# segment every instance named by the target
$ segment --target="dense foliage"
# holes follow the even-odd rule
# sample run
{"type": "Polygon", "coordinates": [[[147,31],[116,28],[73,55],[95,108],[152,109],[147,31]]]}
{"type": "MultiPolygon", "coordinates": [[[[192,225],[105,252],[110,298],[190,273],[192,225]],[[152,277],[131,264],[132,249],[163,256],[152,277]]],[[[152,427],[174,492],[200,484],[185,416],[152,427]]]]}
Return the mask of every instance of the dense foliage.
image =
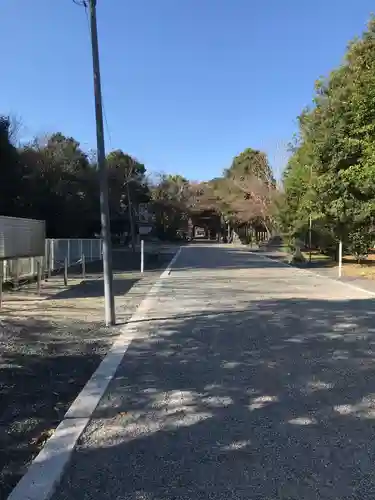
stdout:
{"type": "MultiPolygon", "coordinates": [[[[275,191],[275,182],[266,157],[262,152],[247,148],[243,153],[235,157],[230,167],[223,172],[222,176],[207,182],[192,182],[179,175],[162,175],[151,178],[147,176],[146,167],[121,150],[112,151],[107,156],[110,216],[112,233],[121,235],[125,232],[135,241],[137,214],[139,203],[149,203],[152,208],[157,237],[172,239],[188,233],[193,216],[202,213],[214,214],[221,223],[224,232],[229,226],[233,229],[240,226],[255,227],[270,232],[273,224],[272,208],[275,191]]],[[[48,237],[91,237],[100,233],[99,203],[99,184],[96,160],[83,151],[77,141],[58,132],[42,140],[34,140],[29,144],[17,146],[12,135],[12,125],[8,117],[0,119],[0,215],[41,219],[46,221],[48,237]]]]}
{"type": "Polygon", "coordinates": [[[161,233],[175,234],[179,230],[187,232],[189,218],[200,213],[210,213],[218,215],[222,221],[223,231],[227,224],[236,229],[242,226],[260,229],[270,233],[273,226],[273,209],[276,192],[275,182],[266,155],[258,150],[247,149],[234,158],[230,168],[224,170],[222,176],[205,182],[192,182],[178,175],[162,175],[152,190],[152,195],[161,233]]]}
{"type": "MultiPolygon", "coordinates": [[[[11,123],[7,117],[3,117],[0,122],[0,214],[5,215],[46,220],[47,234],[51,237],[88,237],[100,233],[99,202],[99,187],[96,162],[83,151],[77,141],[60,133],[53,134],[44,141],[36,140],[21,147],[16,147],[11,140],[11,123]]],[[[150,194],[145,181],[145,167],[134,159],[120,151],[114,151],[108,155],[107,160],[109,175],[109,198],[113,232],[123,231],[129,227],[129,213],[127,209],[130,195],[135,204],[150,200],[150,194]]]]}
{"type": "MultiPolygon", "coordinates": [[[[335,252],[339,240],[343,241],[344,247],[361,260],[373,244],[375,201],[375,21],[371,19],[362,37],[353,41],[349,46],[343,63],[326,78],[318,81],[312,106],[303,110],[299,118],[299,132],[291,149],[291,156],[283,175],[283,191],[279,193],[266,155],[260,151],[249,148],[234,158],[231,165],[221,176],[206,182],[192,182],[179,175],[162,175],[150,181],[144,165],[120,150],[108,153],[109,195],[112,230],[116,232],[130,231],[139,203],[151,202],[158,236],[173,238],[180,233],[185,233],[194,214],[206,212],[218,215],[224,227],[241,228],[259,228],[271,233],[277,226],[290,241],[298,237],[307,240],[310,219],[313,245],[326,252],[335,252]]],[[[44,141],[36,140],[27,145],[17,146],[12,135],[12,125],[8,117],[1,117],[0,125],[0,214],[41,219],[46,220],[48,237],[84,237],[99,233],[99,191],[96,160],[83,151],[77,141],[60,133],[54,133],[44,141]]]]}
{"type": "Polygon", "coordinates": [[[312,107],[303,111],[299,118],[299,134],[292,151],[292,155],[283,176],[284,192],[278,219],[283,232],[291,238],[306,236],[309,217],[312,216],[313,240],[315,245],[325,251],[332,251],[339,240],[343,241],[345,247],[360,258],[366,254],[373,241],[373,218],[375,213],[375,22],[372,18],[363,37],[354,41],[349,45],[344,62],[325,79],[318,81],[316,85],[316,93],[312,107]]]}

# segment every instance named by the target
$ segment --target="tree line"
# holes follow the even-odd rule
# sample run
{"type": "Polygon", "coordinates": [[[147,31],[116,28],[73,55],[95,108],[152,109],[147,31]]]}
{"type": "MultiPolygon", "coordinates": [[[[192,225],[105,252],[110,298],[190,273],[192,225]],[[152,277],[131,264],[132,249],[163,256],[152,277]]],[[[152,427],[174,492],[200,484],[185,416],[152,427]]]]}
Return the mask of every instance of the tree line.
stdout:
{"type": "MultiPolygon", "coordinates": [[[[265,153],[247,148],[243,153],[235,157],[230,167],[219,177],[206,182],[191,181],[179,175],[172,175],[149,173],[144,165],[131,156],[120,150],[112,151],[107,155],[110,212],[112,233],[131,233],[136,223],[139,203],[149,203],[154,216],[156,235],[162,238],[174,239],[186,231],[189,218],[193,215],[205,211],[217,214],[222,218],[223,223],[235,227],[260,225],[270,232],[273,224],[271,209],[276,190],[273,176],[265,153]]],[[[78,141],[59,132],[54,133],[42,139],[35,139],[29,143],[21,145],[15,140],[11,119],[4,115],[0,120],[0,215],[40,219],[46,221],[47,237],[76,238],[91,237],[100,234],[99,201],[99,179],[95,155],[84,152],[78,141]]]]}
{"type": "MultiPolygon", "coordinates": [[[[17,146],[13,143],[11,122],[8,117],[1,117],[0,125],[0,215],[40,219],[46,221],[47,236],[52,237],[89,237],[100,232],[99,201],[99,181],[95,156],[91,157],[81,149],[80,144],[74,138],[65,136],[59,132],[42,139],[36,139],[24,146],[17,146]]],[[[121,151],[114,151],[107,155],[110,208],[115,230],[116,223],[123,215],[129,201],[129,191],[135,200],[144,201],[149,199],[148,188],[143,184],[146,167],[121,151]]]]}
{"type": "Polygon", "coordinates": [[[195,215],[202,213],[216,214],[220,218],[223,232],[227,228],[242,234],[244,239],[251,239],[252,230],[258,229],[267,232],[270,236],[275,224],[275,204],[278,194],[274,177],[266,154],[258,150],[247,148],[241,153],[234,157],[230,167],[224,170],[221,176],[204,182],[192,181],[179,175],[162,177],[158,184],[153,188],[153,202],[158,221],[164,225],[165,231],[171,234],[176,233],[178,227],[187,231],[189,219],[195,215]]]}
{"type": "Polygon", "coordinates": [[[299,131],[291,148],[291,156],[283,175],[283,193],[278,202],[278,223],[281,230],[291,242],[296,237],[307,239],[311,217],[311,238],[313,246],[324,252],[335,254],[338,242],[342,241],[345,249],[360,259],[366,256],[374,241],[375,184],[375,20],[371,19],[365,32],[349,44],[343,63],[328,76],[317,81],[312,106],[303,110],[298,118],[299,131]]]}
{"type": "MultiPolygon", "coordinates": [[[[371,19],[365,32],[349,45],[343,63],[326,78],[318,79],[312,105],[304,109],[298,118],[299,129],[291,148],[291,155],[282,177],[282,188],[278,190],[266,153],[249,147],[233,158],[231,165],[219,177],[203,182],[189,180],[180,175],[155,174],[146,171],[146,166],[121,150],[112,151],[107,156],[112,233],[131,232],[139,203],[149,203],[152,207],[157,236],[172,239],[186,231],[189,219],[197,213],[208,212],[218,215],[224,226],[234,228],[250,239],[252,228],[260,228],[270,234],[277,229],[292,243],[296,238],[311,239],[313,246],[327,253],[335,253],[339,241],[359,259],[366,255],[374,240],[375,185],[375,20],[371,19]]],[[[0,214],[46,220],[48,237],[89,237],[100,233],[99,206],[99,188],[96,158],[83,150],[78,141],[59,132],[23,145],[16,144],[12,135],[12,122],[4,115],[0,120],[0,214]]]]}

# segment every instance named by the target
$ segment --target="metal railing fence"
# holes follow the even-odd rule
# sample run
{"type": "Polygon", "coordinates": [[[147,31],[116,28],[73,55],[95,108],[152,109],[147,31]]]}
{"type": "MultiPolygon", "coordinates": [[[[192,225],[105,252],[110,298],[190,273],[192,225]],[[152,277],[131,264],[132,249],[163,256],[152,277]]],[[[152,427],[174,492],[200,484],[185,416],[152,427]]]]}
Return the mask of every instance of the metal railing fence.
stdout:
{"type": "Polygon", "coordinates": [[[46,239],[45,244],[45,255],[43,256],[7,260],[3,261],[3,282],[26,279],[31,278],[37,274],[37,264],[38,260],[42,259],[42,267],[46,275],[60,270],[64,267],[65,259],[67,259],[68,267],[70,267],[81,262],[82,256],[84,256],[86,262],[89,262],[102,259],[102,239],[46,239]]]}

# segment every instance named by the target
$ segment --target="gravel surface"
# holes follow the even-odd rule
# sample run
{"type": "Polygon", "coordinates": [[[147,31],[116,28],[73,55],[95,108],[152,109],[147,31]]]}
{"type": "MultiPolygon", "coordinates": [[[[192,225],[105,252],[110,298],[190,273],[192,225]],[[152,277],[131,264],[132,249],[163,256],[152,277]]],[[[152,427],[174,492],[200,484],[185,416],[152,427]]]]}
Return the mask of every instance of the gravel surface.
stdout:
{"type": "MultiPolygon", "coordinates": [[[[84,283],[77,273],[71,272],[68,288],[64,286],[60,277],[54,277],[48,283],[44,283],[41,297],[36,296],[35,285],[24,287],[20,291],[6,294],[4,306],[0,313],[0,500],[4,500],[25,471],[26,467],[61,420],[70,405],[105,355],[114,338],[118,333],[119,327],[103,328],[103,287],[100,262],[88,265],[86,279],[84,283]]],[[[123,253],[114,252],[116,308],[119,325],[127,321],[160,274],[160,270],[169,262],[171,255],[162,255],[158,261],[149,261],[146,267],[147,271],[143,276],[133,269],[138,267],[138,259],[123,253]]]]}
{"type": "Polygon", "coordinates": [[[85,432],[53,500],[128,500],[255,499],[264,500],[369,499],[375,497],[375,396],[374,392],[375,364],[374,300],[366,294],[240,250],[221,246],[197,246],[183,250],[169,278],[165,280],[156,300],[139,326],[139,331],[85,432]]]}

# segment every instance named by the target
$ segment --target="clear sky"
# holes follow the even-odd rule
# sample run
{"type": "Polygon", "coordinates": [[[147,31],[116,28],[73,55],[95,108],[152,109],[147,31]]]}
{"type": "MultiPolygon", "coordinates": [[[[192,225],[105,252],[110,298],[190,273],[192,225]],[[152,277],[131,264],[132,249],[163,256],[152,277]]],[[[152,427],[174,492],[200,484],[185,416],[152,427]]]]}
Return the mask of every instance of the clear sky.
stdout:
{"type": "MultiPolygon", "coordinates": [[[[110,134],[106,139],[107,150],[121,148],[144,162],[148,169],[158,172],[177,172],[197,181],[219,175],[222,169],[230,165],[231,158],[247,146],[267,151],[276,174],[285,166],[287,145],[296,129],[296,117],[312,98],[314,81],[340,63],[348,41],[362,32],[375,4],[370,0],[97,0],[104,103],[110,134]]],[[[84,10],[69,0],[0,0],[1,91],[0,96],[0,113],[11,113],[22,117],[24,136],[60,131],[79,140],[84,149],[95,148],[95,138],[91,59],[87,21],[84,10]]]]}

